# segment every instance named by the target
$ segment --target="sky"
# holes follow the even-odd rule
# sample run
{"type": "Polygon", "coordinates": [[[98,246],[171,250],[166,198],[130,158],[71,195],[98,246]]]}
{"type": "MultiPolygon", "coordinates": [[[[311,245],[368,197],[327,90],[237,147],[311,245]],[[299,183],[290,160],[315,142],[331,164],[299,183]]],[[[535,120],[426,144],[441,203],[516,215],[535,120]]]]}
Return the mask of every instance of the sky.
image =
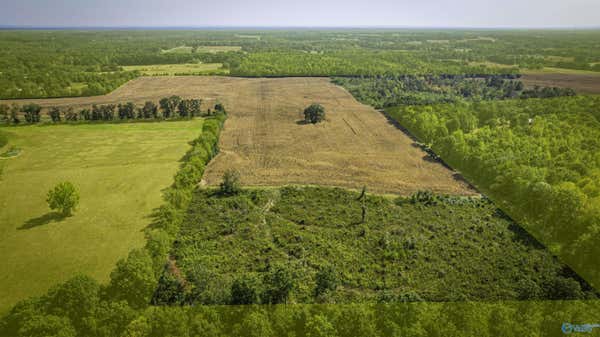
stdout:
{"type": "Polygon", "coordinates": [[[205,27],[212,26],[255,27],[473,27],[485,28],[600,27],[600,0],[361,0],[210,0],[0,0],[0,26],[69,27],[205,27]]]}

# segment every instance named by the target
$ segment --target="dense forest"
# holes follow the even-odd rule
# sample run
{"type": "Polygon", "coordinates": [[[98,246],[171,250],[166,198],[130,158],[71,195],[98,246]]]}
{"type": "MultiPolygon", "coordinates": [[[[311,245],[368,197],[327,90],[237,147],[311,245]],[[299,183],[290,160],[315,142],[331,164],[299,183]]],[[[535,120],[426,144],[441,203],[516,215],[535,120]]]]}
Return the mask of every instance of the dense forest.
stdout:
{"type": "Polygon", "coordinates": [[[413,76],[409,75],[397,76],[351,77],[339,77],[333,78],[333,82],[344,87],[350,91],[355,98],[366,104],[379,108],[401,105],[422,105],[444,103],[454,103],[466,100],[489,100],[519,98],[545,98],[561,96],[574,96],[575,92],[569,88],[563,88],[535,87],[527,90],[519,79],[519,75],[506,75],[439,75],[413,76]]]}
{"type": "Polygon", "coordinates": [[[279,30],[238,32],[231,30],[196,31],[27,31],[0,30],[0,98],[20,98],[97,95],[107,93],[140,74],[134,71],[125,71],[122,66],[195,63],[219,63],[234,76],[344,76],[455,74],[477,75],[486,74],[515,74],[521,69],[540,69],[544,67],[600,71],[600,33],[596,31],[541,31],[534,33],[523,31],[350,30],[306,31],[291,31],[279,30]],[[210,51],[209,46],[238,47],[242,50],[210,51]],[[183,46],[183,52],[166,52],[183,46]]]}
{"type": "Polygon", "coordinates": [[[596,285],[600,284],[596,266],[598,242],[598,224],[600,220],[600,135],[600,98],[595,96],[580,96],[543,99],[513,100],[418,106],[404,106],[388,109],[389,113],[419,139],[494,199],[529,231],[546,244],[587,280],[596,285]]]}

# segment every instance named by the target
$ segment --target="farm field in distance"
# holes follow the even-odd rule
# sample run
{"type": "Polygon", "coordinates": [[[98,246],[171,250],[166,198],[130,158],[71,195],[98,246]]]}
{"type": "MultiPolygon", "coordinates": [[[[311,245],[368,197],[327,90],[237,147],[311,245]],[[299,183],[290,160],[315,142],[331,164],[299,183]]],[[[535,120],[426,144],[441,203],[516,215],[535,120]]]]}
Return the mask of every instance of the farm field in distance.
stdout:
{"type": "Polygon", "coordinates": [[[600,94],[600,73],[588,71],[578,71],[555,69],[537,72],[527,72],[523,74],[522,81],[528,87],[540,86],[541,87],[554,87],[571,88],[578,92],[586,94],[600,94]]]}
{"type": "Polygon", "coordinates": [[[122,67],[127,71],[138,71],[144,75],[153,76],[164,75],[168,76],[177,75],[194,75],[213,74],[217,73],[222,74],[227,74],[230,72],[226,69],[222,69],[222,64],[218,63],[186,63],[182,64],[170,64],[150,65],[128,66],[122,67]]]}
{"type": "Polygon", "coordinates": [[[0,312],[4,312],[17,301],[33,295],[41,295],[52,285],[63,282],[78,273],[83,273],[105,282],[118,259],[125,257],[131,249],[143,246],[145,241],[142,229],[149,225],[152,210],[161,204],[160,191],[170,185],[180,159],[189,147],[188,142],[201,134],[202,119],[195,120],[153,123],[24,126],[12,128],[0,128],[8,137],[8,145],[3,146],[2,151],[14,146],[22,150],[17,157],[0,160],[3,167],[0,184],[0,253],[3,261],[0,265],[0,312]],[[57,183],[66,180],[73,182],[80,190],[81,202],[75,215],[61,220],[50,211],[45,201],[47,191],[57,183]]]}

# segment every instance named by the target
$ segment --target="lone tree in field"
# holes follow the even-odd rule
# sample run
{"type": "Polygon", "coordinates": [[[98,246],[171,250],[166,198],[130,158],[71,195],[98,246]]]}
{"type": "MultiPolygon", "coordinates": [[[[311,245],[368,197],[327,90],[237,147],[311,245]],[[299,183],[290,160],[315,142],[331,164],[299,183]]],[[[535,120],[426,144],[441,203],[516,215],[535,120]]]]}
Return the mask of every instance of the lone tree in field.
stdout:
{"type": "Polygon", "coordinates": [[[62,182],[57,185],[52,189],[48,193],[46,202],[47,200],[49,207],[53,210],[57,210],[64,216],[70,216],[77,206],[79,202],[79,194],[77,190],[74,185],[70,182],[62,182]]]}
{"type": "Polygon", "coordinates": [[[223,180],[220,185],[220,192],[225,195],[235,195],[241,191],[240,174],[237,170],[230,169],[225,172],[223,176],[223,180]]]}
{"type": "Polygon", "coordinates": [[[325,111],[324,107],[319,104],[312,104],[304,110],[305,122],[315,124],[321,122],[325,119],[325,111]]]}

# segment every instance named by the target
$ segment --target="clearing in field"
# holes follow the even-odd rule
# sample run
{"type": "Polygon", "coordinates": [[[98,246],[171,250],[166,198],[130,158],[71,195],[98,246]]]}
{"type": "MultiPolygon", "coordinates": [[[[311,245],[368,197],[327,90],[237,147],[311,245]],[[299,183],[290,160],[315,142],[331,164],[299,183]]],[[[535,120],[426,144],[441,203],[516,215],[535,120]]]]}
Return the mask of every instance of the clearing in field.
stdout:
{"type": "Polygon", "coordinates": [[[139,71],[141,74],[150,76],[167,75],[194,75],[213,74],[217,73],[222,74],[227,74],[228,70],[222,68],[222,63],[188,63],[184,64],[171,64],[149,65],[123,66],[124,70],[129,71],[139,71]]]}
{"type": "Polygon", "coordinates": [[[0,160],[0,257],[0,313],[19,300],[35,295],[41,295],[52,285],[63,282],[77,273],[84,273],[105,282],[118,259],[125,257],[131,249],[142,246],[145,242],[142,229],[150,223],[149,217],[153,209],[161,204],[161,189],[169,186],[178,167],[178,161],[189,147],[187,143],[200,133],[202,120],[180,122],[35,126],[0,128],[1,134],[8,134],[8,144],[3,147],[2,151],[14,146],[21,150],[18,156],[0,160]],[[72,181],[80,190],[80,204],[74,216],[63,219],[49,210],[45,200],[48,190],[61,181],[72,181]]]}

